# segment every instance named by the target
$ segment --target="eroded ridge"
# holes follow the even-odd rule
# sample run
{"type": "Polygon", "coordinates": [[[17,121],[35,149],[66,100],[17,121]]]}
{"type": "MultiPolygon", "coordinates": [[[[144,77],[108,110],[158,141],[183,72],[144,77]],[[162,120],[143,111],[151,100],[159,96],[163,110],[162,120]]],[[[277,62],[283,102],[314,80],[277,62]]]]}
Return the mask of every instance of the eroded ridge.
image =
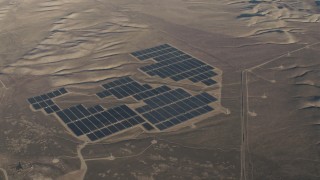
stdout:
{"type": "Polygon", "coordinates": [[[172,46],[167,44],[163,44],[158,46],[134,52],[130,54],[135,57],[141,61],[144,61],[152,58],[156,63],[142,67],[139,69],[150,76],[158,76],[161,78],[169,78],[175,81],[179,81],[187,79],[195,83],[201,82],[206,85],[209,86],[215,85],[217,82],[213,79],[217,74],[212,66],[211,66],[196,58],[191,56],[180,50],[172,46]]]}

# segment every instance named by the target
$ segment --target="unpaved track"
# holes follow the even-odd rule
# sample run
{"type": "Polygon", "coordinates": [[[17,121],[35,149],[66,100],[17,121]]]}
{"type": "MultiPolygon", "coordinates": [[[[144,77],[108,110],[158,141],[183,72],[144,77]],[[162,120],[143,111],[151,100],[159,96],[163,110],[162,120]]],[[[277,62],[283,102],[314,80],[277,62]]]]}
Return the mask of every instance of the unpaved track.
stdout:
{"type": "Polygon", "coordinates": [[[247,142],[247,119],[248,111],[247,106],[248,102],[247,91],[247,72],[245,69],[241,74],[241,84],[242,82],[241,91],[241,134],[242,138],[241,139],[241,153],[240,157],[241,163],[241,180],[245,180],[247,179],[246,166],[246,160],[247,142]]]}
{"type": "MultiPolygon", "coordinates": [[[[278,60],[291,54],[310,48],[319,44],[320,44],[320,42],[315,42],[317,43],[310,44],[288,52],[276,57],[266,61],[266,62],[253,66],[242,71],[241,76],[241,133],[242,137],[241,138],[241,148],[240,146],[241,152],[240,158],[241,160],[241,173],[240,177],[241,180],[245,180],[248,178],[247,175],[247,167],[248,163],[247,158],[248,160],[247,154],[249,150],[248,137],[248,130],[247,132],[248,121],[249,103],[248,84],[247,75],[250,71],[253,75],[258,76],[259,78],[271,83],[273,81],[270,81],[266,79],[260,77],[255,73],[253,73],[253,70],[263,67],[265,65],[278,60]]],[[[252,162],[249,166],[253,166],[252,162]]],[[[252,174],[252,178],[253,180],[253,176],[252,174]]],[[[252,172],[250,173],[253,173],[253,169],[252,172]]]]}
{"type": "Polygon", "coordinates": [[[0,168],[0,169],[3,173],[4,174],[5,180],[9,180],[6,170],[2,168],[0,168]]]}

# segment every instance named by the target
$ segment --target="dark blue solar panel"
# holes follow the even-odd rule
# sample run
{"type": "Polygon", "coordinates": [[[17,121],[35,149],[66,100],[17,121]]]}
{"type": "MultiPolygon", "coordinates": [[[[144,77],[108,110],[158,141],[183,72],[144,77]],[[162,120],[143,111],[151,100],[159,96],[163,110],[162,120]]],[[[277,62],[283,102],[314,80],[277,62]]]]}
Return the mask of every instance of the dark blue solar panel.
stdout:
{"type": "Polygon", "coordinates": [[[124,118],[121,114],[117,113],[114,109],[111,109],[107,111],[109,112],[109,113],[119,121],[124,119],[124,118]]]}
{"type": "Polygon", "coordinates": [[[104,109],[101,105],[97,105],[93,107],[95,108],[97,112],[101,112],[105,110],[104,109]]]}
{"type": "Polygon", "coordinates": [[[104,134],[102,131],[98,130],[94,132],[94,134],[97,138],[98,136],[98,139],[100,139],[106,136],[104,134]]]}
{"type": "Polygon", "coordinates": [[[145,122],[144,119],[139,116],[135,116],[134,118],[138,123],[142,123],[145,122]]]}
{"type": "Polygon", "coordinates": [[[92,141],[94,141],[98,139],[98,137],[97,137],[92,133],[88,134],[87,133],[87,137],[92,141]]]}
{"type": "Polygon", "coordinates": [[[114,125],[117,129],[122,130],[127,128],[121,123],[117,123],[114,125]]]}
{"type": "Polygon", "coordinates": [[[216,100],[215,98],[207,93],[203,93],[193,96],[184,90],[180,88],[169,91],[165,91],[164,93],[157,94],[148,99],[143,100],[147,105],[142,107],[138,107],[136,110],[143,115],[143,117],[147,119],[151,124],[155,124],[158,129],[161,130],[166,129],[183,122],[213,110],[208,104],[216,100]]]}
{"type": "Polygon", "coordinates": [[[162,130],[167,129],[165,128],[167,127],[162,124],[157,124],[156,127],[160,130],[162,130]]]}
{"type": "Polygon", "coordinates": [[[45,108],[44,109],[47,114],[50,114],[54,112],[51,107],[47,107],[45,108]]]}
{"type": "Polygon", "coordinates": [[[112,122],[110,122],[101,114],[95,114],[94,117],[100,121],[103,125],[107,125],[111,123],[112,122]]]}
{"type": "Polygon", "coordinates": [[[89,107],[87,110],[92,114],[99,112],[93,107],[89,107]]]}
{"type": "Polygon", "coordinates": [[[106,97],[103,92],[100,92],[96,94],[99,98],[103,98],[106,97]]]}
{"type": "Polygon", "coordinates": [[[168,128],[173,126],[174,124],[169,121],[164,121],[166,122],[162,123],[164,125],[168,128]]]}
{"type": "Polygon", "coordinates": [[[53,111],[55,112],[60,111],[60,109],[57,105],[53,105],[51,106],[50,106],[53,111]]]}
{"type": "Polygon", "coordinates": [[[134,119],[136,118],[131,118],[127,120],[129,121],[128,122],[134,126],[134,125],[141,124],[134,119]]]}
{"type": "Polygon", "coordinates": [[[115,133],[119,131],[115,126],[111,125],[112,126],[108,126],[109,131],[112,131],[110,132],[115,133]]]}
{"type": "Polygon", "coordinates": [[[102,131],[102,133],[106,135],[104,136],[108,136],[112,134],[112,133],[108,128],[104,128],[100,130],[102,131]]]}
{"type": "Polygon", "coordinates": [[[154,129],[155,128],[148,123],[145,123],[141,125],[145,128],[145,129],[149,131],[154,129]]]}
{"type": "Polygon", "coordinates": [[[92,131],[97,129],[97,128],[89,119],[85,118],[81,121],[92,131]]]}
{"type": "Polygon", "coordinates": [[[58,117],[65,123],[68,123],[72,121],[66,116],[64,112],[60,111],[58,112],[57,113],[58,117]]]}
{"type": "Polygon", "coordinates": [[[79,119],[83,118],[84,116],[81,112],[77,110],[77,108],[73,106],[74,107],[71,107],[69,108],[75,116],[79,119]]]}
{"type": "Polygon", "coordinates": [[[36,104],[32,104],[33,108],[36,110],[42,109],[41,108],[41,107],[37,102],[36,104]]]}
{"type": "Polygon", "coordinates": [[[112,123],[113,123],[117,122],[116,118],[111,115],[108,111],[104,111],[103,113],[102,111],[102,114],[105,118],[106,116],[106,119],[112,123]]]}
{"type": "Polygon", "coordinates": [[[44,102],[43,101],[38,104],[43,108],[47,107],[48,105],[44,102]]]}
{"type": "Polygon", "coordinates": [[[154,64],[148,65],[140,68],[142,71],[151,76],[157,75],[162,78],[170,77],[173,81],[179,81],[188,78],[192,81],[196,83],[202,81],[207,86],[213,85],[213,81],[204,81],[218,74],[212,71],[214,68],[199,60],[175,48],[169,45],[165,49],[157,48],[154,50],[151,48],[144,50],[134,52],[131,54],[141,60],[145,60],[151,58],[152,58],[157,62],[154,64]]]}
{"type": "Polygon", "coordinates": [[[115,107],[114,110],[124,118],[128,118],[131,117],[130,115],[126,113],[123,109],[119,107],[115,107]]]}
{"type": "Polygon", "coordinates": [[[127,128],[128,128],[133,126],[127,121],[122,121],[121,124],[125,126],[127,128]]]}
{"type": "Polygon", "coordinates": [[[46,94],[51,98],[54,98],[56,96],[52,93],[54,92],[50,92],[46,94]]]}
{"type": "Polygon", "coordinates": [[[37,97],[34,97],[37,102],[39,102],[43,101],[41,97],[39,96],[35,96],[37,97]]]}
{"type": "Polygon", "coordinates": [[[92,114],[82,105],[77,105],[76,107],[83,115],[88,116],[92,114]]]}
{"type": "Polygon", "coordinates": [[[204,80],[201,82],[208,86],[210,86],[216,84],[217,82],[211,79],[208,79],[204,80]]]}
{"type": "Polygon", "coordinates": [[[57,90],[55,91],[53,91],[53,93],[55,96],[59,96],[63,94],[59,93],[61,92],[57,90]]]}
{"type": "Polygon", "coordinates": [[[85,133],[85,134],[90,132],[90,131],[84,123],[80,121],[76,121],[75,123],[78,128],[81,129],[82,132],[85,133]]]}
{"type": "Polygon", "coordinates": [[[64,109],[63,111],[67,116],[67,117],[73,121],[79,119],[68,109],[64,109]]]}
{"type": "Polygon", "coordinates": [[[66,125],[72,130],[72,132],[77,136],[79,136],[84,134],[74,123],[70,123],[66,125]]]}
{"type": "Polygon", "coordinates": [[[31,105],[32,104],[37,102],[36,99],[32,98],[29,98],[28,101],[31,105]]]}
{"type": "Polygon", "coordinates": [[[54,103],[53,101],[49,99],[50,100],[47,100],[44,102],[50,106],[55,104],[54,103]]]}
{"type": "Polygon", "coordinates": [[[150,85],[146,84],[140,84],[137,82],[128,77],[124,77],[126,78],[121,78],[118,80],[113,81],[109,83],[103,85],[104,88],[108,90],[104,91],[103,91],[96,94],[99,98],[103,98],[109,95],[113,95],[119,99],[120,99],[145,91],[152,89],[152,88],[150,85]]]}
{"type": "Polygon", "coordinates": [[[89,116],[88,118],[90,122],[96,126],[98,128],[100,128],[104,126],[98,119],[93,116],[89,116]]]}
{"type": "Polygon", "coordinates": [[[59,90],[61,94],[66,94],[67,92],[68,91],[64,88],[60,88],[59,90]]]}
{"type": "Polygon", "coordinates": [[[182,123],[176,118],[174,118],[170,120],[171,123],[175,125],[176,125],[180,123],[182,123]]]}

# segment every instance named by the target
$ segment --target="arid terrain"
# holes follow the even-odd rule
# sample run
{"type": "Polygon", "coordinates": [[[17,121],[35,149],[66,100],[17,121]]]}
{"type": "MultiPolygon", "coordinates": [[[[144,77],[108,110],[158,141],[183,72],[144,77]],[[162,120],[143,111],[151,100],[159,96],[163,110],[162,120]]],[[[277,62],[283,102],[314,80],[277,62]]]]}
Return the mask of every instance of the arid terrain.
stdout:
{"type": "Polygon", "coordinates": [[[207,179],[213,180],[319,180],[320,174],[320,1],[311,0],[134,0],[0,0],[0,180],[98,180],[102,179],[137,180],[190,179],[195,180],[207,179]],[[218,99],[214,105],[215,111],[188,123],[183,126],[166,131],[148,132],[140,128],[132,128],[120,134],[94,142],[74,136],[55,116],[33,110],[26,99],[64,87],[68,90],[68,94],[54,100],[62,109],[82,103],[87,107],[99,104],[106,108],[124,104],[135,108],[137,103],[133,98],[118,99],[114,98],[99,99],[95,94],[102,90],[101,85],[123,76],[129,76],[142,83],[146,83],[155,87],[165,85],[174,88],[182,88],[191,93],[208,92],[218,99]],[[129,53],[156,46],[161,44],[169,44],[215,68],[217,85],[210,87],[188,81],[175,82],[169,79],[148,76],[138,69],[153,62],[137,60],[129,53]]]}

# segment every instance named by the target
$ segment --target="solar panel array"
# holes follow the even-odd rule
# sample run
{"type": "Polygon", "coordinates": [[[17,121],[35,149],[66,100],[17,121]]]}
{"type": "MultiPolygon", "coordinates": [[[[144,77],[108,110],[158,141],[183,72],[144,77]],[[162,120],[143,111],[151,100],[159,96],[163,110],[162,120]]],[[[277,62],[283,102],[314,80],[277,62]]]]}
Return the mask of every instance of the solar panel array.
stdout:
{"type": "Polygon", "coordinates": [[[123,77],[119,79],[102,85],[105,90],[96,94],[99,98],[104,98],[113,95],[120,99],[139,93],[139,92],[147,90],[152,88],[150,85],[146,84],[144,84],[142,85],[135,81],[129,77],[123,77]]]}
{"type": "Polygon", "coordinates": [[[122,105],[111,108],[106,110],[99,105],[89,108],[85,108],[82,104],[73,106],[63,110],[57,112],[58,117],[66,124],[75,135],[80,136],[85,134],[91,141],[94,141],[111,135],[125,130],[132,127],[142,124],[146,129],[152,127],[150,124],[146,123],[144,119],[142,118],[135,112],[126,105],[122,105]]]}
{"type": "MultiPolygon", "coordinates": [[[[104,84],[103,86],[105,90],[102,92],[96,94],[100,97],[106,97],[103,93],[110,95],[108,96],[113,95],[120,99],[124,97],[132,96],[134,98],[138,101],[143,101],[147,105],[134,109],[139,113],[147,120],[157,128],[160,130],[163,130],[179,124],[196,117],[214,110],[214,109],[207,105],[217,100],[215,98],[207,93],[203,93],[193,96],[184,90],[180,88],[176,89],[172,89],[168,86],[164,85],[154,88],[146,84],[142,85],[132,79],[128,77],[124,77],[117,80],[104,84]],[[136,87],[136,91],[133,91],[133,87],[136,87]]],[[[144,128],[148,129],[150,128],[146,127],[144,128]]]]}
{"type": "Polygon", "coordinates": [[[213,108],[207,105],[217,100],[215,98],[207,93],[203,93],[193,96],[187,92],[180,88],[171,90],[157,94],[143,100],[147,105],[137,108],[136,111],[139,112],[146,119],[160,130],[166,129],[182,123],[186,121],[214,110],[213,108]]]}
{"type": "Polygon", "coordinates": [[[75,105],[62,110],[51,100],[69,92],[64,87],[42,95],[29,98],[28,101],[32,106],[36,110],[44,109],[47,114],[55,113],[60,120],[77,136],[87,136],[92,142],[126,130],[132,127],[141,126],[147,131],[157,129],[161,131],[183,123],[191,119],[215,110],[209,105],[217,99],[205,92],[196,95],[192,95],[180,87],[173,89],[165,85],[153,87],[148,84],[142,84],[128,77],[122,77],[102,85],[104,90],[95,94],[100,98],[104,98],[112,95],[120,99],[131,96],[133,98],[145,104],[133,110],[126,105],[121,105],[107,109],[103,108],[100,104],[88,108],[81,104],[75,105]]]}
{"type": "Polygon", "coordinates": [[[189,79],[191,81],[195,83],[201,82],[208,86],[216,84],[216,82],[212,78],[217,75],[213,70],[215,68],[185,53],[167,44],[162,45],[158,46],[147,49],[142,50],[131,53],[135,57],[142,61],[152,58],[156,61],[156,63],[139,68],[141,70],[150,76],[158,76],[162,78],[170,78],[175,81],[180,81],[185,79],[189,79]]]}
{"type": "Polygon", "coordinates": [[[63,95],[69,92],[64,88],[60,88],[60,89],[44,94],[37,96],[29,98],[27,100],[32,106],[34,110],[39,110],[44,109],[47,114],[51,114],[51,113],[59,111],[60,109],[52,100],[52,99],[63,95]]]}

